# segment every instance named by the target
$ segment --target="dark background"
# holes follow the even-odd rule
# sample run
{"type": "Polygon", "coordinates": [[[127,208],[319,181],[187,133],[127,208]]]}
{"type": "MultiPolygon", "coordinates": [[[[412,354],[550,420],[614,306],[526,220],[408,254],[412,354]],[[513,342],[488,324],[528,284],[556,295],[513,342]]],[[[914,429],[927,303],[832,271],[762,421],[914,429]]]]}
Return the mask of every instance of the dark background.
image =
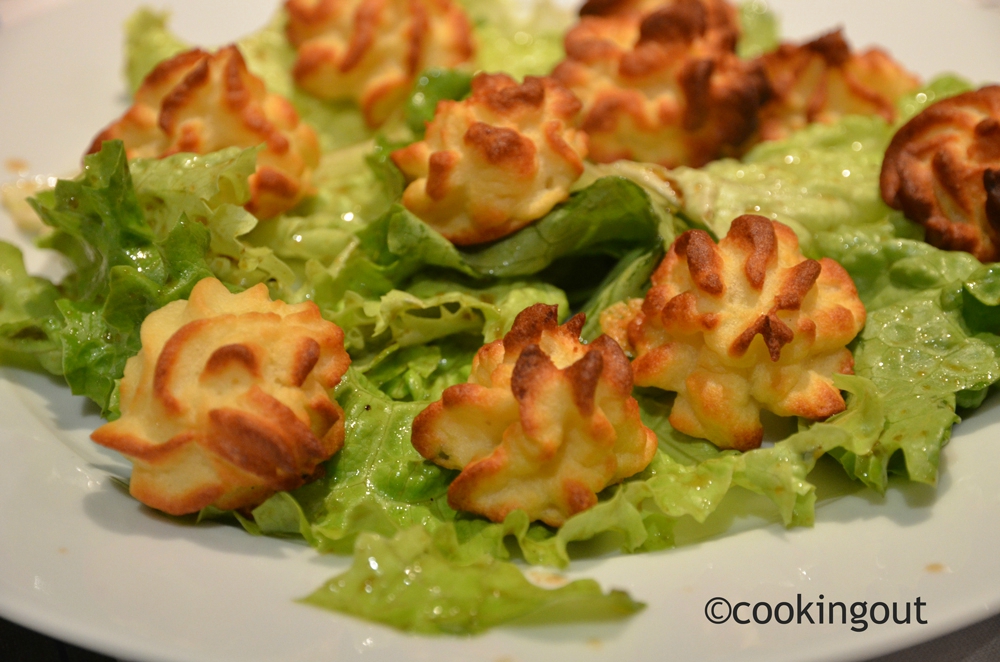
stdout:
{"type": "MultiPolygon", "coordinates": [[[[874,659],[868,662],[994,662],[1000,659],[1000,615],[927,643],[874,659]]],[[[0,618],[0,662],[118,662],[113,658],[103,656],[50,638],[0,618]]]]}
{"type": "Polygon", "coordinates": [[[116,662],[112,658],[87,651],[71,645],[60,642],[0,618],[0,662],[116,662]]]}

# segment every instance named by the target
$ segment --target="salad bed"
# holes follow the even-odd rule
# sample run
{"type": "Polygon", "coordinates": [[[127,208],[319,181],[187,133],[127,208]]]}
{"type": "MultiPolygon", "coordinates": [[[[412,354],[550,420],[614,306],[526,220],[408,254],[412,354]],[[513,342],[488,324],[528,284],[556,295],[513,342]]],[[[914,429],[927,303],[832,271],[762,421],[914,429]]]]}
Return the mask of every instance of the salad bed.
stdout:
{"type": "MultiPolygon", "coordinates": [[[[200,278],[213,274],[235,290],[266,281],[274,296],[290,301],[312,300],[345,331],[355,365],[337,393],[349,421],[345,449],[327,464],[327,476],[290,494],[279,494],[254,510],[252,519],[231,512],[252,533],[302,536],[321,551],[355,552],[355,566],[307,600],[419,631],[471,632],[521,616],[539,620],[569,613],[600,618],[630,613],[638,605],[618,593],[602,597],[592,584],[574,584],[553,594],[530,586],[517,569],[505,564],[510,536],[528,562],[559,566],[569,563],[569,543],[607,534],[617,536],[625,552],[670,547],[672,524],[685,514],[703,522],[735,486],[769,497],[786,525],[811,524],[816,491],[807,476],[823,454],[833,456],[850,475],[883,492],[891,472],[934,484],[939,455],[961,408],[977,407],[998,375],[995,328],[1000,292],[995,271],[965,254],[940,251],[921,242],[919,229],[881,203],[876,185],[880,159],[894,128],[879,119],[847,118],[835,126],[813,126],[784,142],[762,145],[742,159],[669,173],[669,186],[658,169],[632,165],[596,166],[568,203],[515,235],[478,251],[458,250],[394,203],[403,183],[386,158],[389,142],[366,143],[327,155],[320,195],[305,209],[263,225],[242,209],[255,160],[253,149],[128,163],[120,146],[110,144],[88,160],[83,177],[39,196],[35,209],[55,231],[42,241],[71,260],[74,275],[56,286],[25,274],[14,247],[4,248],[3,349],[9,363],[34,363],[65,378],[75,392],[92,398],[110,418],[117,414],[115,385],[127,358],[138,350],[138,326],[148,313],[186,294],[200,278]],[[665,421],[670,401],[656,392],[639,392],[645,422],[659,434],[660,452],[645,473],[607,491],[599,505],[556,531],[513,515],[500,525],[452,511],[443,497],[453,473],[424,462],[409,445],[409,424],[418,412],[447,386],[465,380],[474,350],[501,335],[524,306],[541,301],[589,314],[585,335],[596,336],[596,313],[617,301],[640,294],[665,247],[686,227],[706,227],[721,236],[732,217],[749,210],[772,216],[798,230],[808,255],[833,257],[848,269],[869,312],[868,324],[854,347],[856,377],[843,377],[837,386],[850,394],[847,411],[823,423],[807,425],[771,446],[741,454],[682,436],[665,421]],[[407,581],[417,565],[428,572],[420,582],[407,581]],[[433,586],[445,590],[439,602],[426,599],[433,586]]],[[[350,132],[351,109],[320,108],[315,119],[300,100],[303,117],[320,128],[325,147],[334,151],[350,132]]],[[[936,99],[967,88],[961,81],[943,78],[904,103],[901,119],[936,99]]],[[[259,55],[261,72],[284,56],[272,30],[249,39],[245,51],[259,55]]],[[[143,14],[147,31],[163,31],[162,22],[143,14]]],[[[181,47],[164,31],[155,43],[181,47]]]]}

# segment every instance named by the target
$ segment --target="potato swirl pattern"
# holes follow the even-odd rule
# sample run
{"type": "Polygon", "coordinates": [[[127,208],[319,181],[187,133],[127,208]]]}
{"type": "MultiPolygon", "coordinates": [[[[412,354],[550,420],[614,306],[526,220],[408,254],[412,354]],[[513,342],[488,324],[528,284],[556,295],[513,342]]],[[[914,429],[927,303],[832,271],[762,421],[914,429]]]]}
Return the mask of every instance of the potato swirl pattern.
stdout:
{"type": "Polygon", "coordinates": [[[442,101],[438,105],[434,120],[428,124],[425,139],[391,154],[394,161],[410,182],[402,197],[405,206],[455,244],[477,244],[503,237],[545,215],[557,204],[568,198],[571,185],[582,175],[587,151],[587,135],[573,127],[581,102],[554,79],[529,76],[520,84],[506,74],[479,74],[473,79],[471,96],[462,102],[442,101]]]}
{"type": "Polygon", "coordinates": [[[97,135],[87,153],[97,153],[105,140],[122,139],[129,158],[158,158],[184,152],[205,154],[229,147],[249,148],[264,144],[258,155],[256,172],[250,177],[251,198],[245,208],[261,219],[271,218],[294,207],[306,196],[313,193],[312,174],[319,162],[318,139],[313,129],[301,121],[288,99],[267,92],[263,81],[248,70],[237,46],[228,46],[213,54],[197,49],[184,52],[160,63],[147,76],[135,94],[134,102],[124,115],[97,135]]]}
{"type": "Polygon", "coordinates": [[[904,212],[905,216],[925,226],[927,242],[942,249],[968,251],[984,262],[1000,260],[1000,86],[989,86],[959,95],[931,105],[913,118],[898,131],[887,149],[880,180],[882,198],[891,206],[904,212]]]}
{"type": "Polygon", "coordinates": [[[613,340],[605,335],[586,346],[578,338],[585,317],[581,314],[558,326],[556,307],[537,303],[518,314],[510,333],[478,350],[468,382],[446,388],[441,400],[434,402],[413,421],[412,444],[424,457],[444,467],[462,470],[449,487],[448,498],[451,507],[477,513],[500,523],[514,509],[524,510],[530,519],[561,527],[567,518],[597,504],[597,492],[646,468],[657,449],[657,436],[640,422],[638,403],[631,397],[632,376],[627,357],[613,340]]]}
{"type": "Polygon", "coordinates": [[[327,391],[337,385],[350,364],[340,327],[324,320],[313,302],[291,305],[271,300],[263,283],[234,296],[216,279],[204,279],[195,286],[188,301],[178,300],[150,314],[141,326],[142,350],[127,362],[120,389],[121,417],[97,429],[91,436],[96,443],[119,451],[134,463],[130,493],[143,503],[173,515],[196,512],[208,506],[224,509],[252,508],[280,490],[291,490],[314,478],[319,464],[337,452],[344,442],[344,413],[327,391]]]}
{"type": "Polygon", "coordinates": [[[685,231],[673,244],[652,278],[652,287],[644,299],[614,305],[602,315],[602,328],[636,356],[632,364],[637,385],[656,387],[678,393],[669,420],[676,429],[692,436],[708,439],[720,447],[744,450],[759,447],[764,435],[759,413],[764,408],[778,415],[822,419],[844,410],[844,399],[831,380],[834,373],[851,374],[854,360],[846,346],[864,326],[865,309],[847,272],[832,259],[810,260],[801,255],[796,234],[786,226],[759,216],[745,215],[734,220],[728,234],[717,244],[702,230],[685,231]]]}

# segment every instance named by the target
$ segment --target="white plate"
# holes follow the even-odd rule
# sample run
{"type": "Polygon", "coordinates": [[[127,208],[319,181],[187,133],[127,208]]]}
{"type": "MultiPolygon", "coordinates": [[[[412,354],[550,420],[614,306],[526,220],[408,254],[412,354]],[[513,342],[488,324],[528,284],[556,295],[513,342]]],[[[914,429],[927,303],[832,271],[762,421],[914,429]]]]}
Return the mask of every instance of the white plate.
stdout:
{"type": "MultiPolygon", "coordinates": [[[[293,603],[347,565],[346,557],[319,556],[302,544],[251,537],[226,526],[185,527],[143,508],[118,489],[108,475],[126,470],[121,460],[90,445],[86,436],[100,421],[82,399],[72,397],[55,379],[5,370],[0,389],[0,615],[75,643],[132,660],[211,661],[370,659],[458,660],[645,659],[844,660],[866,657],[928,639],[1000,611],[999,521],[1000,517],[1000,402],[995,398],[962,425],[944,454],[938,490],[897,485],[884,499],[863,491],[820,507],[815,528],[789,531],[774,525],[660,553],[632,556],[612,555],[574,563],[570,576],[594,576],[607,587],[622,587],[649,604],[645,612],[620,624],[520,630],[502,629],[471,639],[409,637],[386,628],[293,603]],[[924,625],[873,625],[860,634],[840,624],[713,625],[706,620],[705,605],[710,598],[794,603],[799,592],[804,600],[901,602],[922,598],[924,625]]],[[[26,158],[35,173],[69,173],[94,133],[123,109],[118,26],[136,3],[119,0],[57,2],[59,8],[42,11],[29,0],[0,0],[0,16],[14,17],[0,32],[0,168],[9,157],[26,158]]],[[[972,0],[786,1],[776,2],[788,35],[801,37],[842,24],[856,45],[883,44],[911,68],[925,75],[952,69],[978,80],[1000,80],[1000,13],[972,0]]],[[[270,2],[173,0],[177,28],[193,41],[215,44],[252,29],[270,14],[270,2]]],[[[29,264],[41,269],[47,261],[32,253],[29,264]]],[[[0,236],[16,236],[5,219],[0,236]]]]}

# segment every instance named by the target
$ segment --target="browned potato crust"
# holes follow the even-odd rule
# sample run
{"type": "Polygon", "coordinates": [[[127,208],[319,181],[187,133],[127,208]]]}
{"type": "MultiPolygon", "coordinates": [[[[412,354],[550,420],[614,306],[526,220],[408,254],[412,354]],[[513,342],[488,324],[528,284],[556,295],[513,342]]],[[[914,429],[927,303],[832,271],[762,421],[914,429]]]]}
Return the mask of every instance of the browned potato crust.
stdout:
{"type": "Polygon", "coordinates": [[[736,9],[721,0],[671,0],[650,11],[645,3],[611,3],[625,6],[622,11],[589,10],[565,36],[566,59],[552,73],[584,102],[583,128],[590,138],[590,159],[601,163],[623,159],[658,163],[671,168],[682,165],[699,166],[718,157],[734,154],[756,129],[758,110],[770,92],[761,64],[740,59],[734,51],[739,31],[736,9]]]}
{"type": "Polygon", "coordinates": [[[250,177],[251,199],[246,208],[260,219],[270,218],[290,209],[312,192],[312,172],[319,162],[318,140],[313,129],[300,121],[297,112],[285,98],[267,92],[263,82],[247,70],[244,59],[236,46],[228,46],[213,54],[198,50],[184,52],[159,64],[145,79],[135,95],[133,104],[122,117],[103,130],[94,140],[88,153],[99,151],[104,140],[123,139],[128,158],[157,158],[183,152],[203,154],[234,146],[245,148],[265,144],[258,156],[256,173],[250,177]]]}
{"type": "Polygon", "coordinates": [[[864,326],[865,311],[851,278],[840,265],[826,257],[817,262],[803,257],[795,233],[786,226],[759,216],[745,215],[734,220],[728,233],[717,245],[704,230],[687,231],[676,240],[652,278],[652,287],[644,299],[617,304],[602,314],[602,328],[636,357],[632,362],[636,384],[678,392],[669,420],[678,431],[706,439],[721,447],[745,450],[760,446],[762,439],[761,408],[779,415],[824,419],[846,408],[842,396],[831,380],[834,373],[851,374],[854,360],[846,346],[864,326]]]}
{"type": "Polygon", "coordinates": [[[462,8],[451,0],[287,0],[286,7],[289,17],[286,33],[298,52],[293,74],[297,83],[310,94],[325,99],[350,99],[358,102],[370,127],[378,127],[403,102],[418,73],[432,67],[454,68],[471,60],[474,54],[471,26],[462,8]]]}
{"type": "Polygon", "coordinates": [[[877,115],[889,122],[896,120],[896,105],[902,96],[916,89],[920,83],[918,78],[904,69],[884,51],[873,48],[861,53],[852,52],[841,31],[836,30],[802,45],[783,44],[776,50],[760,57],[774,93],[761,112],[760,137],[765,140],[781,139],[813,122],[833,123],[846,114],[877,115]]]}
{"type": "Polygon", "coordinates": [[[142,350],[127,362],[120,388],[120,418],[97,429],[91,436],[96,443],[119,451],[134,463],[130,487],[132,495],[147,505],[174,515],[196,512],[210,505],[222,509],[251,509],[276,492],[297,488],[316,475],[320,464],[342,448],[344,437],[344,413],[327,391],[337,385],[350,364],[340,327],[323,319],[313,302],[293,305],[271,300],[263,283],[234,296],[217,279],[204,279],[195,286],[188,301],[175,301],[149,315],[141,326],[142,350]]]}
{"type": "Polygon", "coordinates": [[[537,304],[520,312],[510,332],[502,339],[484,346],[476,355],[468,382],[447,388],[441,400],[431,404],[413,422],[412,444],[424,457],[444,467],[462,471],[448,489],[448,502],[453,508],[478,513],[498,523],[517,508],[526,512],[531,519],[559,527],[571,516],[597,504],[597,492],[646,468],[658,445],[655,434],[640,423],[638,404],[631,396],[632,376],[628,360],[618,345],[606,335],[585,346],[578,338],[584,319],[580,314],[559,327],[556,307],[537,304]]]}
{"type": "Polygon", "coordinates": [[[993,85],[955,96],[933,104],[914,117],[896,133],[886,152],[880,179],[882,197],[886,202],[926,228],[926,241],[942,249],[968,251],[984,262],[1000,260],[1000,117],[1000,86],[993,85]]]}
{"type": "Polygon", "coordinates": [[[548,213],[554,206],[568,198],[571,185],[581,176],[587,149],[586,135],[573,127],[581,103],[554,79],[529,76],[520,85],[506,74],[479,74],[473,79],[471,96],[462,102],[443,101],[438,104],[434,120],[428,124],[425,139],[393,153],[392,158],[410,182],[402,197],[405,206],[455,244],[466,245],[486,242],[508,235],[548,213]]]}

